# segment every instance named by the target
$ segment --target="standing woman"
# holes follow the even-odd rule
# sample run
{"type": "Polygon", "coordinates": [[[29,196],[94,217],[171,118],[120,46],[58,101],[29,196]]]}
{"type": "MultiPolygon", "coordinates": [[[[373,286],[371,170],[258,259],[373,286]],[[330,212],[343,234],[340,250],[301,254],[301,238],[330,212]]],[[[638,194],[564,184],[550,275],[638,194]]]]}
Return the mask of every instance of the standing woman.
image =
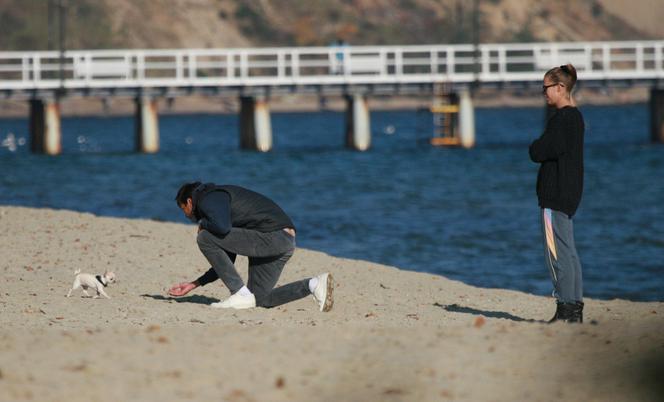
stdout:
{"type": "Polygon", "coordinates": [[[583,322],[583,310],[582,271],[574,240],[572,217],[579,206],[583,189],[583,162],[584,120],[571,95],[572,90],[577,80],[576,69],[570,64],[550,69],[544,76],[543,91],[547,104],[556,108],[556,112],[548,120],[543,134],[530,145],[529,151],[531,160],[540,164],[536,188],[540,208],[545,252],[545,264],[549,268],[553,283],[557,304],[556,313],[550,321],[583,322]]]}

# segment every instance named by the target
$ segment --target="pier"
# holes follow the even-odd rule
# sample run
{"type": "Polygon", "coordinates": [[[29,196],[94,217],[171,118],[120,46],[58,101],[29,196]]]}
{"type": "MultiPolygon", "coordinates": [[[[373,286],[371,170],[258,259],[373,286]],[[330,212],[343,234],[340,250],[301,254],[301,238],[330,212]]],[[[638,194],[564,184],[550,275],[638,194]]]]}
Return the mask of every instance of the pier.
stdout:
{"type": "Polygon", "coordinates": [[[33,152],[56,155],[61,149],[59,101],[65,97],[109,98],[122,97],[135,99],[136,150],[147,154],[159,151],[159,130],[157,100],[202,94],[213,97],[234,97],[240,100],[240,144],[243,149],[266,152],[272,149],[273,135],[270,120],[270,97],[296,93],[343,98],[346,103],[345,144],[350,149],[361,151],[371,149],[371,134],[369,100],[374,95],[435,96],[437,87],[443,84],[454,103],[444,110],[457,112],[451,137],[440,141],[468,148],[474,146],[475,136],[472,89],[479,88],[540,90],[543,74],[552,67],[572,62],[577,69],[580,88],[621,88],[637,86],[650,88],[650,129],[652,142],[664,143],[664,41],[630,41],[626,42],[592,42],[456,45],[300,47],[284,48],[137,50],[103,50],[0,52],[0,99],[24,100],[30,104],[30,139],[33,152]]]}

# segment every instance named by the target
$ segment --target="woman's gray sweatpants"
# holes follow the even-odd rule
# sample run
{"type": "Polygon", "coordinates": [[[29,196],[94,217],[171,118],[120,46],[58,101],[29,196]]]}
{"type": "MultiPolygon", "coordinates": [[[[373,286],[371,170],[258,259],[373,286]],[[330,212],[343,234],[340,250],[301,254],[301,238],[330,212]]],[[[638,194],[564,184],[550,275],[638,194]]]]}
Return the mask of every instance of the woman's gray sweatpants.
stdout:
{"type": "Polygon", "coordinates": [[[550,272],[554,288],[553,294],[559,302],[568,303],[581,302],[583,297],[582,269],[575,245],[572,220],[567,214],[544,207],[541,212],[545,257],[545,264],[550,272]]]}
{"type": "Polygon", "coordinates": [[[244,283],[234,265],[236,255],[243,255],[248,257],[249,262],[247,287],[255,296],[257,306],[268,307],[273,307],[299,299],[311,294],[308,285],[309,279],[305,279],[282,286],[278,288],[274,288],[286,263],[293,254],[295,247],[295,238],[283,230],[265,233],[252,230],[234,228],[222,239],[205,230],[199,232],[197,239],[198,246],[218,276],[233,294],[243,287],[244,283]]]}

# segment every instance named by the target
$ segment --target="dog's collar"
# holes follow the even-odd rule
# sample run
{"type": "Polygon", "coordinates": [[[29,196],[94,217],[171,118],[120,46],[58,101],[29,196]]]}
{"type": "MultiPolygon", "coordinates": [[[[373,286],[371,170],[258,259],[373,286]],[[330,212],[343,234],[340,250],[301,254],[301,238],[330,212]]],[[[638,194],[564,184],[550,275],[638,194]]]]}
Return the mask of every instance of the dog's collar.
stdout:
{"type": "Polygon", "coordinates": [[[105,287],[107,287],[107,285],[102,279],[101,275],[96,275],[95,278],[105,287]]]}

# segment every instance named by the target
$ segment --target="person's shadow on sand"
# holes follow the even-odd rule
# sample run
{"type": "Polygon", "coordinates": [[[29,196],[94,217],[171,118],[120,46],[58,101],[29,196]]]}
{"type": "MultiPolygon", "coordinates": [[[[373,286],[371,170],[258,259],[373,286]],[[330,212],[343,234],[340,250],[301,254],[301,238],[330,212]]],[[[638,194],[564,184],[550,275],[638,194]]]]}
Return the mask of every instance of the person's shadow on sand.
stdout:
{"type": "Polygon", "coordinates": [[[493,311],[488,311],[476,309],[468,307],[461,306],[457,304],[444,305],[436,302],[434,306],[442,308],[447,311],[452,312],[459,313],[463,313],[477,315],[481,315],[488,318],[498,318],[507,319],[518,322],[544,323],[545,321],[530,319],[525,319],[505,312],[493,311]]]}
{"type": "Polygon", "coordinates": [[[142,294],[141,297],[150,298],[157,300],[170,302],[173,301],[180,303],[186,303],[205,304],[207,305],[221,301],[218,299],[200,295],[195,295],[183,297],[174,297],[166,296],[158,294],[156,295],[142,294]]]}

